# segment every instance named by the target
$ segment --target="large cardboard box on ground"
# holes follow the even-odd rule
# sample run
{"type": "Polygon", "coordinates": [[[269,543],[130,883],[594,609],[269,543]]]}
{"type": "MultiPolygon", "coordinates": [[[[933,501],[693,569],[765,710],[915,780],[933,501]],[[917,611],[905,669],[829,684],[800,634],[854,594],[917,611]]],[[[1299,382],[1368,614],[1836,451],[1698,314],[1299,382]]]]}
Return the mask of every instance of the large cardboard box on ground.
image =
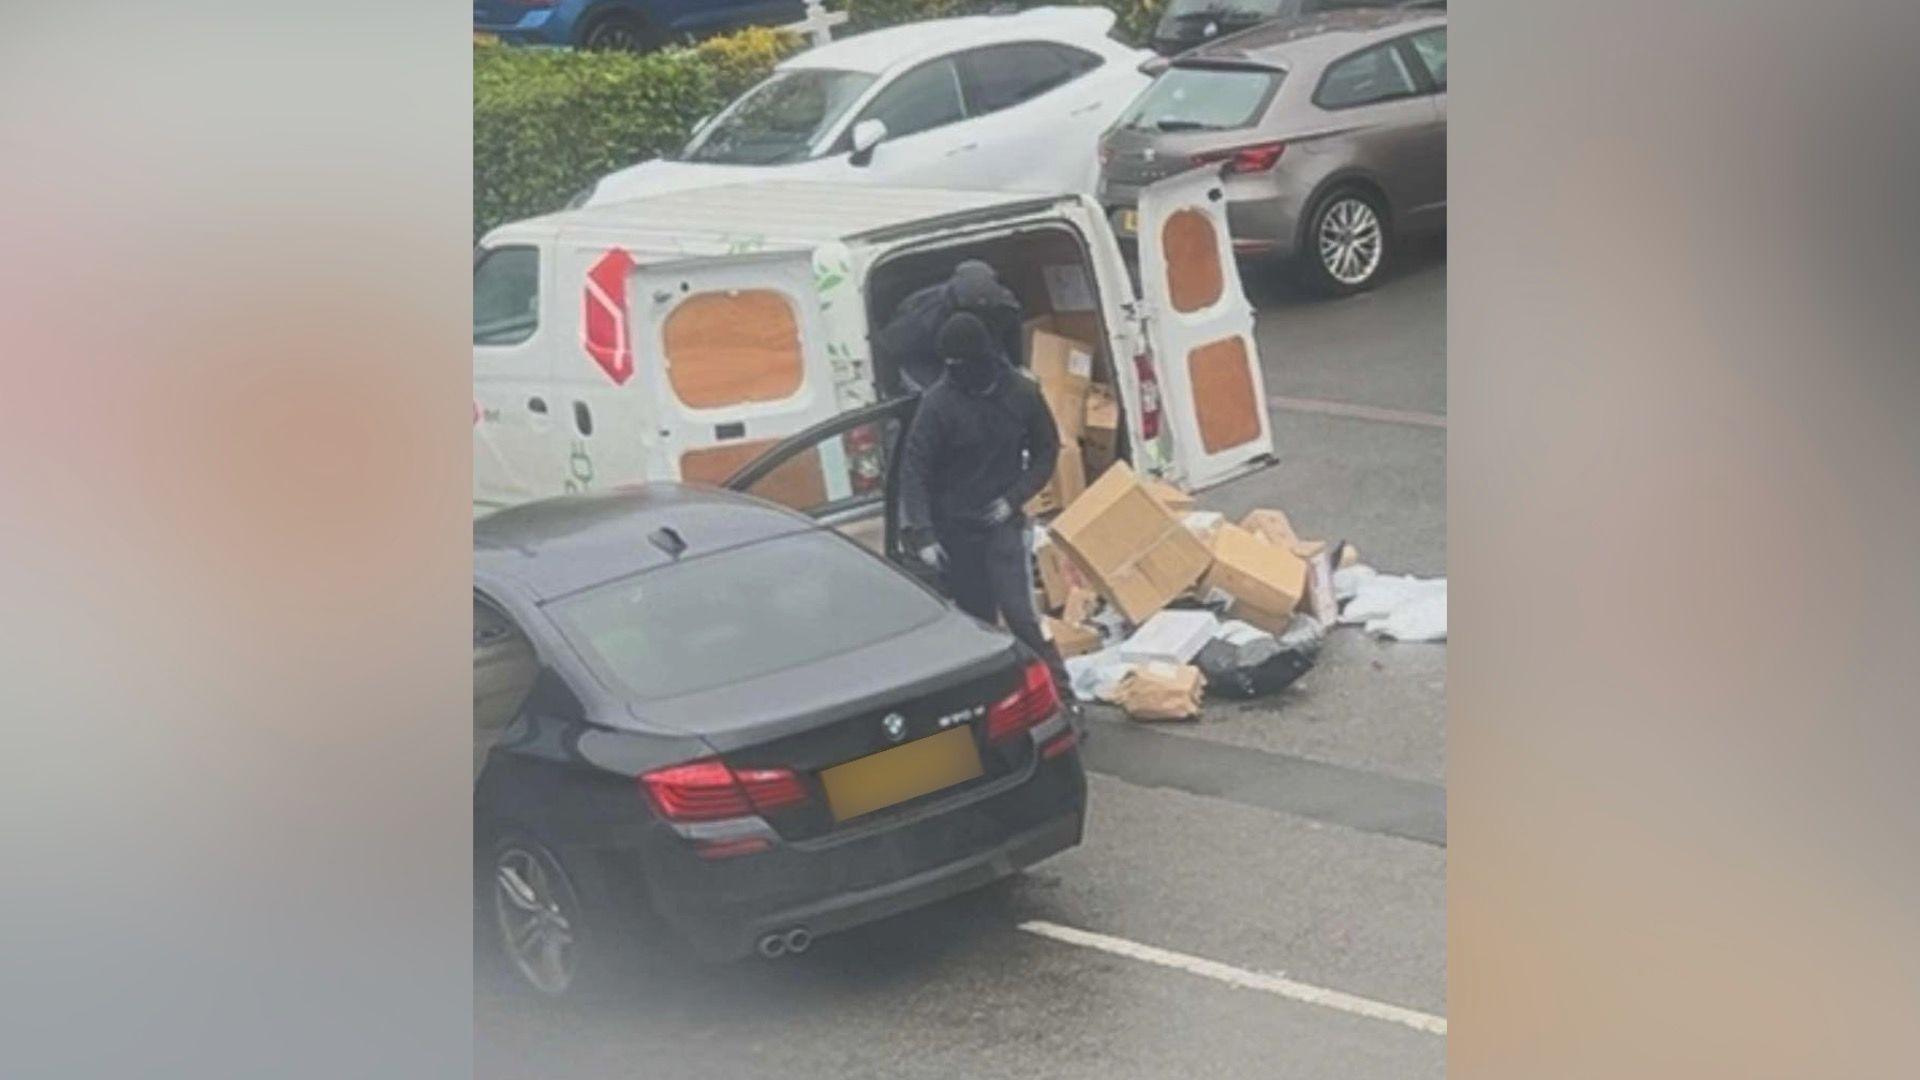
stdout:
{"type": "Polygon", "coordinates": [[[1090,585],[1058,544],[1043,535],[1043,541],[1036,546],[1035,555],[1042,590],[1048,611],[1060,610],[1068,601],[1072,590],[1090,585]]]}
{"type": "Polygon", "coordinates": [[[1139,625],[1193,585],[1207,570],[1211,559],[1206,548],[1180,521],[1145,490],[1126,463],[1115,463],[1051,524],[1052,537],[1078,568],[1129,622],[1139,625]]]}
{"type": "Polygon", "coordinates": [[[1143,486],[1154,499],[1177,516],[1196,507],[1195,497],[1164,481],[1154,478],[1148,478],[1143,481],[1143,486]]]}
{"type": "Polygon", "coordinates": [[[1308,564],[1287,549],[1271,544],[1239,526],[1223,525],[1215,532],[1212,545],[1212,567],[1207,571],[1202,587],[1206,591],[1217,589],[1234,598],[1228,614],[1274,633],[1281,632],[1307,588],[1308,564]]]}
{"type": "Polygon", "coordinates": [[[1030,517],[1053,512],[1071,504],[1085,489],[1086,468],[1078,442],[1062,441],[1054,475],[1046,486],[1027,503],[1024,509],[1030,517]]]}
{"type": "Polygon", "coordinates": [[[1284,512],[1274,509],[1257,509],[1248,512],[1239,523],[1240,527],[1261,537],[1270,543],[1288,550],[1302,559],[1311,559],[1326,548],[1326,542],[1303,540],[1298,536],[1284,512]]]}

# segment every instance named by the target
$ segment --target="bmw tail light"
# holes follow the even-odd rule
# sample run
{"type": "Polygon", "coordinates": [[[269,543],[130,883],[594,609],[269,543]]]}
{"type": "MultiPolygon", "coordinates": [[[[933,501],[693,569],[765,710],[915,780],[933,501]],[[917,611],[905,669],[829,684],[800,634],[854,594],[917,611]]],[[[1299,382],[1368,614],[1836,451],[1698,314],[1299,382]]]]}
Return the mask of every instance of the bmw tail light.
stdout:
{"type": "Polygon", "coordinates": [[[1285,148],[1285,142],[1270,142],[1230,149],[1203,153],[1193,156],[1192,163],[1197,166],[1224,162],[1226,174],[1242,174],[1263,172],[1273,168],[1280,158],[1285,148]]]}
{"type": "Polygon", "coordinates": [[[1050,673],[1044,663],[1034,661],[1026,667],[1021,686],[990,707],[987,719],[987,738],[989,742],[999,742],[1024,732],[1049,718],[1059,709],[1060,701],[1050,673]]]}
{"type": "Polygon", "coordinates": [[[755,811],[765,813],[802,804],[808,800],[807,790],[793,771],[785,768],[735,769],[734,774],[755,811]]]}
{"type": "Polygon", "coordinates": [[[1159,438],[1162,420],[1161,397],[1151,352],[1144,348],[1134,356],[1137,380],[1139,384],[1141,405],[1141,430],[1143,437],[1149,440],[1159,438]]]}
{"type": "Polygon", "coordinates": [[[808,797],[806,789],[792,769],[774,768],[733,770],[718,759],[705,759],[642,774],[639,781],[655,809],[666,820],[683,823],[718,820],[750,816],[804,803],[808,797]]]}

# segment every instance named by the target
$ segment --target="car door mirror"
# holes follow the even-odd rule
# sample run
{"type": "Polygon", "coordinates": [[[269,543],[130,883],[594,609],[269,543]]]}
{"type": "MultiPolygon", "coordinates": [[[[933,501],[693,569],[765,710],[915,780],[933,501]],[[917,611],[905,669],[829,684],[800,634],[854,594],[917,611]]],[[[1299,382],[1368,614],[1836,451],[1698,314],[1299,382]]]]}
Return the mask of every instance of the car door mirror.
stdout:
{"type": "Polygon", "coordinates": [[[853,128],[851,134],[852,155],[849,161],[856,166],[865,166],[871,162],[875,147],[887,137],[888,131],[886,123],[882,120],[874,118],[860,120],[853,128]]]}

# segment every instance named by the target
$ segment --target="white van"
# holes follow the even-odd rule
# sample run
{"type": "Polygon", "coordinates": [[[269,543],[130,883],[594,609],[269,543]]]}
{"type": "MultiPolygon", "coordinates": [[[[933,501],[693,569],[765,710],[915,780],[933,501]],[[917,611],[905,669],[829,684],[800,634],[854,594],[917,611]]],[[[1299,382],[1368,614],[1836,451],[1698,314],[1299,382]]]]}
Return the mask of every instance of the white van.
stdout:
{"type": "MultiPolygon", "coordinates": [[[[474,499],[476,512],[556,494],[665,479],[722,484],[785,439],[876,403],[882,397],[867,342],[903,296],[946,277],[959,259],[982,258],[1019,295],[1028,317],[1047,320],[1090,346],[1094,380],[1111,385],[1123,408],[1119,455],[1139,470],[1197,490],[1272,460],[1272,438],[1251,316],[1232,255],[1218,174],[1199,170],[1154,185],[1140,198],[1140,292],[1100,206],[1085,197],[780,183],[708,188],[554,214],[501,226],[483,237],[474,261],[474,499]]],[[[875,488],[894,442],[856,426],[776,474],[784,483],[756,489],[801,509],[840,503],[875,488]]]]}

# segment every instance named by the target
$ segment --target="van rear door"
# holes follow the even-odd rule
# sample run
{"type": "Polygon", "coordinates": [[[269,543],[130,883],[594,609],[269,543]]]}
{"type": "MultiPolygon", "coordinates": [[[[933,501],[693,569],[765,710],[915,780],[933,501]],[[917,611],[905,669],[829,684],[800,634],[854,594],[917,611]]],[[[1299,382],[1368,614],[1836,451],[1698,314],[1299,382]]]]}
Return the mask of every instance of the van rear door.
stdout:
{"type": "Polygon", "coordinates": [[[641,433],[648,457],[647,475],[717,485],[782,439],[837,413],[829,351],[822,327],[810,254],[797,251],[689,260],[640,266],[630,276],[627,301],[634,337],[635,366],[653,405],[653,430],[641,433]]]}
{"type": "Polygon", "coordinates": [[[1163,415],[1173,439],[1174,464],[1190,489],[1210,486],[1272,461],[1273,445],[1265,387],[1254,337],[1252,308],[1245,296],[1232,250],[1222,180],[1215,169],[1197,169],[1144,188],[1139,201],[1140,282],[1146,305],[1146,329],[1156,363],[1163,415]]]}

